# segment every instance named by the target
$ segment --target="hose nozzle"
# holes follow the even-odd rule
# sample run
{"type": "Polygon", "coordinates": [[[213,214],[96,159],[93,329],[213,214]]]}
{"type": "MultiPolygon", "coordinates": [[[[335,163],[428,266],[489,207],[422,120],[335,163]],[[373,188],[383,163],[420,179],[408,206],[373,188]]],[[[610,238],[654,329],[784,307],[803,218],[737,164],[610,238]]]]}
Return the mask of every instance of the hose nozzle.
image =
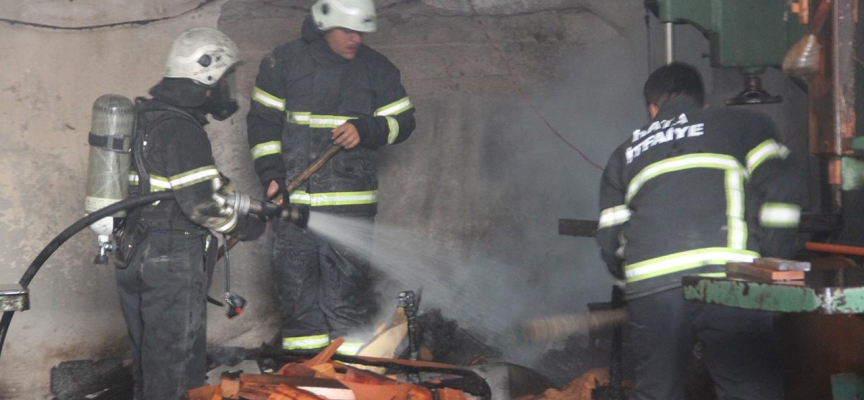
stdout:
{"type": "Polygon", "coordinates": [[[280,215],[281,210],[279,206],[270,202],[263,201],[252,199],[249,195],[234,191],[229,193],[225,197],[226,203],[233,207],[239,215],[244,216],[250,214],[255,215],[264,219],[280,215]]]}
{"type": "Polygon", "coordinates": [[[281,214],[281,219],[288,221],[296,225],[301,228],[305,228],[307,226],[309,218],[309,207],[300,206],[293,204],[282,205],[283,207],[281,214]]]}

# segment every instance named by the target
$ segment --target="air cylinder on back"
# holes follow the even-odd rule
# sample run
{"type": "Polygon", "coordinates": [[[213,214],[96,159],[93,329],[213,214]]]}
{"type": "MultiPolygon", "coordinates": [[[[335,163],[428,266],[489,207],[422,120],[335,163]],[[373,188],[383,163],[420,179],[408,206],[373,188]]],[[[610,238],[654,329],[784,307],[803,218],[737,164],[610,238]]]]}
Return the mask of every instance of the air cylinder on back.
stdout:
{"type": "MultiPolygon", "coordinates": [[[[126,198],[128,186],[135,121],[135,107],[132,101],[121,95],[107,94],[98,98],[93,105],[91,128],[88,140],[90,145],[87,188],[85,202],[85,213],[91,213],[126,198]]],[[[125,215],[122,211],[110,217],[103,218],[90,226],[99,236],[100,245],[110,242],[110,237],[119,222],[125,215]]]]}

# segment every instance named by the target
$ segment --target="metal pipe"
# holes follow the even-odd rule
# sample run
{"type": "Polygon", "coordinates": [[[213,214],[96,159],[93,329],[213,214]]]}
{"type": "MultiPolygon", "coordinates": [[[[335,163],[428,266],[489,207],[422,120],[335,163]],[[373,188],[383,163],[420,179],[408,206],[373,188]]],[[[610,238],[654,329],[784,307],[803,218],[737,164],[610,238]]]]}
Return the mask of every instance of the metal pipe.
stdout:
{"type": "Polygon", "coordinates": [[[815,242],[805,242],[805,249],[812,251],[847,255],[864,256],[864,247],[840,245],[815,242]]]}
{"type": "Polygon", "coordinates": [[[673,51],[674,43],[674,30],[673,23],[669,22],[670,23],[665,23],[665,62],[667,65],[672,63],[674,60],[674,49],[673,51]]]}

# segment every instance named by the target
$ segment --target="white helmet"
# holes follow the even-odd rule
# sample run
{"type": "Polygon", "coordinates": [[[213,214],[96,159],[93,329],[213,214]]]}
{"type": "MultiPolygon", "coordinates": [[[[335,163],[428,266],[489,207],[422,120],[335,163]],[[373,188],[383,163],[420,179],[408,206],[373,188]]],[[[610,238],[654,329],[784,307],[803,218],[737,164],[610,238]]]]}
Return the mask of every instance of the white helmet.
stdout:
{"type": "Polygon", "coordinates": [[[374,32],[377,28],[377,17],[373,0],[318,0],[312,7],[312,16],[315,23],[320,30],[325,31],[335,28],[345,28],[360,32],[374,32]]]}
{"type": "Polygon", "coordinates": [[[235,43],[225,34],[215,29],[204,27],[198,27],[186,30],[177,37],[170,48],[166,62],[163,77],[168,78],[187,78],[201,83],[209,87],[216,85],[225,73],[239,61],[238,49],[235,43]]]}

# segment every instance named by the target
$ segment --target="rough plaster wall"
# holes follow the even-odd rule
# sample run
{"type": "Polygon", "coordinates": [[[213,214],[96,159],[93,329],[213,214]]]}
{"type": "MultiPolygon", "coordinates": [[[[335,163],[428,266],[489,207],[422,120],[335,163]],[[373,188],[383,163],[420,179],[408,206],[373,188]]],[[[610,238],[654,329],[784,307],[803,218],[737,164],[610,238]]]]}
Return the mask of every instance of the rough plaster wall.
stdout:
{"type": "MultiPolygon", "coordinates": [[[[193,26],[216,26],[220,3],[215,3],[201,10],[151,25],[87,31],[64,31],[5,24],[0,25],[0,49],[4,66],[0,71],[0,203],[0,282],[16,282],[39,251],[58,233],[82,216],[88,151],[86,139],[89,128],[92,102],[102,94],[112,92],[132,97],[144,94],[160,77],[165,55],[172,39],[183,30],[193,26]]],[[[31,284],[31,310],[16,315],[10,328],[0,364],[0,399],[38,398],[48,394],[50,368],[65,360],[100,358],[128,354],[123,321],[116,294],[113,266],[94,266],[95,236],[86,230],[71,239],[51,257],[31,284]]],[[[146,4],[162,7],[154,2],[138,2],[129,8],[132,14],[117,13],[106,19],[77,19],[73,25],[82,26],[132,18],[170,16],[198,3],[177,1],[175,7],[156,8],[137,14],[146,4]]],[[[30,22],[51,23],[50,18],[38,18],[15,4],[3,4],[0,9],[1,18],[33,17],[30,22]]],[[[121,9],[128,2],[118,1],[103,5],[106,10],[121,9]]],[[[51,2],[61,9],[69,2],[51,2]]]]}
{"type": "MultiPolygon", "coordinates": [[[[648,72],[641,4],[630,0],[475,0],[482,27],[464,0],[381,0],[381,29],[366,40],[402,69],[404,83],[417,107],[418,128],[410,141],[381,151],[381,198],[379,225],[398,227],[426,240],[424,244],[461,262],[429,271],[443,277],[450,291],[425,287],[423,305],[445,305],[444,314],[490,331],[504,331],[523,316],[585,310],[585,302],[606,300],[610,286],[593,241],[556,235],[558,218],[596,218],[596,198],[600,172],[558,140],[532,108],[539,110],[550,124],[602,166],[613,148],[646,119],[639,91],[648,72]],[[490,44],[484,26],[498,48],[490,44]]],[[[92,101],[110,91],[132,97],[143,94],[158,78],[166,49],[175,35],[190,26],[218,26],[237,41],[246,64],[240,69],[242,93],[250,93],[258,61],[273,48],[296,37],[311,0],[235,0],[219,1],[175,19],[143,26],[72,32],[0,24],[0,53],[5,55],[0,84],[0,282],[15,282],[42,246],[82,214],[88,149],[86,141],[92,101]]],[[[119,310],[111,267],[92,265],[96,237],[87,231],[71,239],[46,264],[31,286],[32,310],[15,315],[0,364],[0,398],[37,398],[47,395],[50,368],[66,360],[126,355],[125,328],[119,310]]],[[[209,337],[211,344],[255,346],[275,333],[275,303],[265,256],[266,239],[238,245],[232,253],[233,285],[251,302],[246,314],[230,322],[211,306],[209,337]]],[[[55,25],[76,26],[175,15],[197,5],[199,1],[106,2],[76,0],[77,9],[62,1],[0,3],[0,17],[55,25]],[[98,2],[107,15],[86,11],[98,2]]],[[[243,97],[241,115],[209,128],[218,164],[243,190],[259,192],[245,143],[245,114],[249,100],[243,97]]],[[[739,77],[732,71],[711,72],[702,56],[709,45],[695,30],[680,27],[679,59],[701,65],[715,103],[739,91],[739,77]]],[[[776,71],[769,71],[764,87],[776,88],[795,105],[796,94],[776,71]]],[[[769,110],[783,126],[793,127],[794,116],[782,105],[769,110]]],[[[653,26],[654,65],[660,65],[660,27],[653,26]]],[[[211,294],[219,294],[223,280],[218,269],[211,294]]],[[[519,359],[535,353],[510,353],[519,359]]],[[[409,284],[398,289],[417,289],[409,284]]]]}

